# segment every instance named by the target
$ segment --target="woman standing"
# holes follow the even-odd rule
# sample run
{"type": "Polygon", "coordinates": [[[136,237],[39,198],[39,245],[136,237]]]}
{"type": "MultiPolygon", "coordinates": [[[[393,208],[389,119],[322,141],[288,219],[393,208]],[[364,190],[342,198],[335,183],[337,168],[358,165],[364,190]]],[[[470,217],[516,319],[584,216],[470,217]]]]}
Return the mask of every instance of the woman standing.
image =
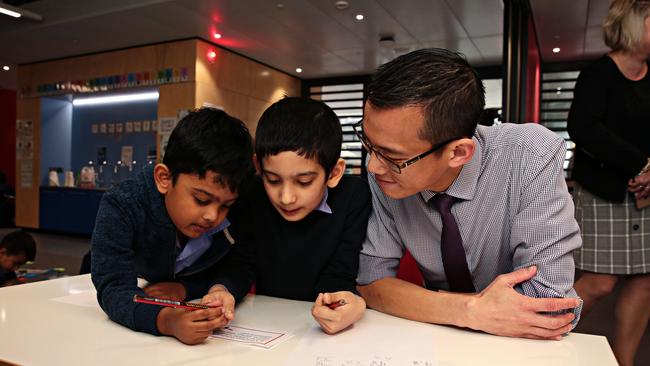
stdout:
{"type": "Polygon", "coordinates": [[[597,300],[611,292],[618,280],[624,281],[616,306],[616,331],[613,349],[618,362],[624,366],[633,364],[636,351],[650,316],[650,208],[637,209],[636,199],[649,197],[650,193],[650,79],[648,60],[650,53],[650,1],[628,0],[613,0],[603,26],[605,43],[613,50],[582,71],[575,86],[574,99],[569,115],[568,128],[571,137],[576,143],[573,177],[577,183],[574,192],[577,219],[581,227],[584,246],[575,253],[576,266],[584,272],[574,287],[584,301],[583,317],[597,300]]]}

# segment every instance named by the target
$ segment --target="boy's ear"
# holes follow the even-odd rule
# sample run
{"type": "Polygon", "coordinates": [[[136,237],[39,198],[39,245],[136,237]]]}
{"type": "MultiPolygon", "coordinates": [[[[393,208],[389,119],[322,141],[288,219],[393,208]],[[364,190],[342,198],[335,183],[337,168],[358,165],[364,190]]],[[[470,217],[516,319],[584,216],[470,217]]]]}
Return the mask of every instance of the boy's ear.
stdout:
{"type": "Polygon", "coordinates": [[[261,168],[260,163],[258,159],[256,154],[254,153],[252,157],[253,162],[257,175],[261,175],[261,168]]]}
{"type": "Polygon", "coordinates": [[[326,183],[329,188],[333,188],[336,187],[344,174],[346,165],[345,160],[340,157],[337,162],[331,171],[326,183]]]}
{"type": "Polygon", "coordinates": [[[473,140],[469,138],[462,138],[451,143],[448,148],[449,154],[449,158],[448,163],[451,168],[455,168],[460,167],[468,163],[472,158],[474,154],[476,148],[475,144],[473,140]]]}
{"type": "Polygon", "coordinates": [[[158,190],[162,194],[166,194],[173,185],[172,181],[171,172],[169,168],[165,164],[159,163],[154,168],[154,180],[158,190]]]}

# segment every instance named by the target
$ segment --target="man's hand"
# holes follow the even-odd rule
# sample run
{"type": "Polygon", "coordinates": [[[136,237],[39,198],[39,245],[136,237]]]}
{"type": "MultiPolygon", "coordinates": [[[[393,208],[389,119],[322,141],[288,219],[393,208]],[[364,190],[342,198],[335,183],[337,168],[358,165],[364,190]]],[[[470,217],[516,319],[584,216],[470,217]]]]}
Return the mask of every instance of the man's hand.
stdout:
{"type": "Polygon", "coordinates": [[[575,308],[580,304],[580,300],[576,298],[532,298],[520,294],[513,289],[515,285],[533,278],[538,270],[533,266],[499,276],[483,291],[473,296],[467,306],[468,327],[496,335],[537,339],[551,339],[558,340],[573,328],[571,322],[576,316],[572,313],[557,315],[550,315],[540,314],[540,312],[555,312],[575,308]]]}
{"type": "Polygon", "coordinates": [[[177,282],[160,282],[144,287],[143,289],[147,296],[159,298],[168,299],[176,301],[183,301],[186,296],[186,291],[185,287],[181,284],[177,282]]]}
{"type": "Polygon", "coordinates": [[[230,293],[225,286],[217,284],[213,286],[209,291],[202,299],[201,303],[206,305],[213,306],[220,306],[223,310],[223,318],[224,324],[219,327],[226,326],[230,321],[234,319],[235,305],[235,301],[234,297],[230,293]]]}
{"type": "Polygon", "coordinates": [[[339,291],[341,292],[319,294],[312,308],[312,315],[326,333],[331,334],[337,333],[351,325],[362,317],[366,308],[366,304],[363,298],[348,291],[339,291]],[[340,300],[344,300],[345,304],[332,309],[328,306],[340,300]]]}
{"type": "Polygon", "coordinates": [[[216,329],[224,325],[223,316],[221,307],[217,307],[208,309],[196,310],[177,309],[166,307],[159,312],[156,324],[158,329],[162,334],[167,335],[174,336],[182,342],[189,345],[197,344],[202,342],[216,329]]]}

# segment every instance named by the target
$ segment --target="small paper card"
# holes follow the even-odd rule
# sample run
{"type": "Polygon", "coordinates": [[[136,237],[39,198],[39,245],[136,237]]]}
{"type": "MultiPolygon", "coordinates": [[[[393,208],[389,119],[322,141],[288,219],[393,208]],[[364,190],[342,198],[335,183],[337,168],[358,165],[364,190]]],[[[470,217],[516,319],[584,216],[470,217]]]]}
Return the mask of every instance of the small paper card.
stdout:
{"type": "Polygon", "coordinates": [[[290,334],[278,332],[268,331],[239,326],[231,325],[215,331],[210,337],[217,338],[266,349],[270,349],[290,338],[290,334]]]}

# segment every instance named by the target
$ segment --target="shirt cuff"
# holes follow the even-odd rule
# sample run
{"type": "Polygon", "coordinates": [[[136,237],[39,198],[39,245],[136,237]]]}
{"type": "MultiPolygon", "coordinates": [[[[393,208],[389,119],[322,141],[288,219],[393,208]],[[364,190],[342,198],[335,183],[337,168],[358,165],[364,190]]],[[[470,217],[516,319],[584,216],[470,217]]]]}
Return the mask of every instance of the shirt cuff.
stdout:
{"type": "Polygon", "coordinates": [[[357,281],[358,285],[367,285],[373,282],[386,277],[396,277],[400,261],[400,258],[390,258],[376,257],[360,253],[359,271],[357,281]]]}

